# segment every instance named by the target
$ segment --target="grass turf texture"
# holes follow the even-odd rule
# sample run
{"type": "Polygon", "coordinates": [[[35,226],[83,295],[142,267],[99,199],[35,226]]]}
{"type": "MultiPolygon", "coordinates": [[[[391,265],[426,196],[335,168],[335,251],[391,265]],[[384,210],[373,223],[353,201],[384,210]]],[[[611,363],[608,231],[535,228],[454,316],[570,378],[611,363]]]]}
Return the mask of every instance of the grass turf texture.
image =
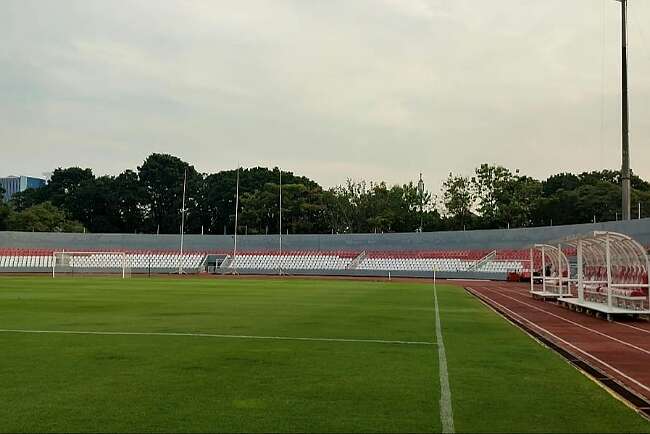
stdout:
{"type": "MultiPolygon", "coordinates": [[[[437,347],[354,342],[280,341],[177,336],[127,336],[0,333],[0,431],[440,431],[437,347]]],[[[320,280],[105,279],[97,278],[58,279],[26,278],[0,278],[0,329],[205,333],[243,335],[433,341],[435,332],[431,284],[320,280]]],[[[455,286],[437,286],[450,378],[456,431],[649,431],[650,424],[564,362],[455,286]]]]}

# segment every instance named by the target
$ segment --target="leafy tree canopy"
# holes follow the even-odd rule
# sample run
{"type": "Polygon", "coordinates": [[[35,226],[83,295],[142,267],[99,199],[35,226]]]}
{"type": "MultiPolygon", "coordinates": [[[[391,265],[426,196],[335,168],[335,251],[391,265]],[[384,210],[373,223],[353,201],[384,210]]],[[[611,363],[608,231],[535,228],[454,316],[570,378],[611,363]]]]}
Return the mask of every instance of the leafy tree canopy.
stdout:
{"type": "MultiPolygon", "coordinates": [[[[291,233],[349,233],[425,231],[539,226],[613,220],[620,216],[620,172],[611,170],[585,172],[580,174],[560,173],[541,181],[496,165],[482,164],[469,176],[450,173],[444,182],[439,197],[427,191],[420,192],[414,182],[399,185],[349,180],[343,185],[326,189],[307,177],[274,168],[256,167],[222,171],[210,174],[200,173],[189,163],[169,154],[150,154],[136,170],[128,169],[116,176],[96,176],[91,169],[76,167],[55,169],[47,185],[40,189],[30,189],[14,195],[9,204],[0,204],[0,230],[54,231],[87,230],[92,232],[149,233],[179,233],[183,203],[183,178],[187,178],[185,193],[186,232],[212,234],[234,233],[271,234],[280,231],[280,174],[282,185],[282,230],[291,233]],[[235,230],[235,198],[238,172],[240,199],[238,226],[235,230]]],[[[632,202],[640,205],[644,216],[650,215],[650,184],[633,174],[632,181],[632,202]]]]}

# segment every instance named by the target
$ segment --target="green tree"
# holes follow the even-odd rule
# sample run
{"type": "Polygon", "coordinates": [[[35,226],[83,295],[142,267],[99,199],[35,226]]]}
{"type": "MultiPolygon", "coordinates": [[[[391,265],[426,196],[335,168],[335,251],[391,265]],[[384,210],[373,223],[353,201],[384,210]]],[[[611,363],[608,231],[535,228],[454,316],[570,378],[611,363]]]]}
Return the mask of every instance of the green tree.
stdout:
{"type": "Polygon", "coordinates": [[[348,233],[352,231],[355,226],[357,210],[355,205],[353,181],[348,180],[346,187],[338,186],[324,192],[323,199],[325,207],[324,217],[326,220],[326,225],[329,230],[334,233],[348,233]]]}
{"type": "Polygon", "coordinates": [[[44,203],[36,205],[19,212],[14,212],[9,215],[7,229],[15,231],[52,232],[83,232],[83,225],[76,221],[67,219],[64,212],[56,207],[51,202],[44,202],[44,203]]]}
{"type": "Polygon", "coordinates": [[[416,186],[413,182],[407,184],[388,186],[385,182],[373,183],[368,184],[364,181],[356,182],[348,180],[345,186],[339,186],[329,190],[323,197],[325,204],[324,218],[328,221],[327,227],[331,230],[338,233],[389,232],[401,231],[408,232],[417,230],[420,226],[420,217],[426,230],[432,230],[441,226],[440,216],[435,210],[431,194],[425,191],[421,197],[416,186]]]}
{"type": "Polygon", "coordinates": [[[145,229],[144,225],[145,211],[144,205],[147,200],[144,187],[140,181],[137,173],[131,170],[127,169],[115,178],[112,183],[112,192],[113,202],[117,210],[116,223],[120,232],[130,233],[137,232],[143,232],[145,229]]]}
{"type": "Polygon", "coordinates": [[[10,207],[4,202],[4,196],[5,190],[1,185],[0,188],[0,231],[7,230],[7,226],[9,215],[11,211],[10,207]]]}
{"type": "Polygon", "coordinates": [[[477,209],[483,223],[487,227],[497,227],[501,224],[500,218],[502,213],[499,207],[503,205],[505,195],[504,188],[507,188],[508,184],[513,181],[514,176],[509,170],[501,166],[495,166],[483,164],[475,170],[475,177],[472,178],[472,185],[477,203],[477,209]]]}
{"type": "Polygon", "coordinates": [[[10,201],[11,205],[15,210],[20,211],[41,203],[48,201],[50,198],[50,193],[47,187],[37,189],[29,188],[21,192],[18,192],[13,195],[10,201]]]}
{"type": "Polygon", "coordinates": [[[538,181],[532,178],[524,176],[515,176],[499,180],[495,189],[495,195],[497,206],[497,210],[493,220],[501,227],[527,227],[534,225],[534,214],[538,202],[542,194],[542,184],[538,181]]]}
{"type": "Polygon", "coordinates": [[[3,231],[8,230],[9,219],[12,212],[10,207],[5,203],[1,201],[0,202],[0,231],[3,231]]]}
{"type": "Polygon", "coordinates": [[[451,219],[451,228],[456,229],[464,229],[472,221],[472,212],[475,202],[475,197],[472,182],[468,177],[453,175],[451,172],[443,184],[443,202],[449,219],[451,219]]]}
{"type": "MultiPolygon", "coordinates": [[[[384,182],[347,181],[344,185],[325,190],[309,178],[282,171],[283,229],[295,233],[411,232],[419,229],[421,220],[425,231],[448,229],[522,227],[538,225],[583,223],[594,220],[614,220],[620,213],[620,170],[602,170],[578,174],[562,173],[551,176],[542,182],[498,166],[482,164],[471,178],[451,174],[444,182],[441,200],[446,213],[442,217],[436,209],[435,200],[427,191],[422,197],[415,184],[389,185],[384,182]]],[[[147,232],[178,233],[181,218],[183,174],[187,169],[186,233],[234,233],[236,170],[227,170],[212,174],[200,174],[185,161],[168,154],[151,154],[136,171],[126,170],[117,176],[95,176],[91,170],[74,167],[56,169],[46,187],[15,194],[9,204],[0,204],[0,230],[15,227],[21,230],[39,230],[44,227],[79,229],[74,220],[93,232],[147,232]],[[48,214],[52,205],[63,216],[48,214]],[[73,226],[54,225],[62,218],[73,226]]],[[[254,167],[240,170],[240,208],[239,233],[277,233],[279,229],[279,168],[254,167]]],[[[643,216],[650,216],[650,183],[632,174],[632,204],[641,204],[643,216]]]]}
{"type": "Polygon", "coordinates": [[[88,168],[84,169],[77,167],[72,167],[64,169],[60,168],[55,169],[43,193],[47,195],[47,200],[52,202],[56,206],[61,208],[67,212],[74,218],[78,218],[83,216],[84,212],[85,203],[79,201],[76,195],[81,187],[94,180],[94,176],[92,170],[88,168]]]}
{"type": "MultiPolygon", "coordinates": [[[[320,233],[328,231],[327,220],[325,216],[326,208],[323,191],[319,186],[300,184],[282,184],[282,210],[283,232],[296,233],[320,233]]],[[[241,197],[241,208],[240,231],[247,228],[249,233],[279,233],[279,183],[266,183],[263,188],[252,193],[244,193],[241,197]]]]}
{"type": "Polygon", "coordinates": [[[621,215],[621,187],[613,183],[600,181],[596,183],[583,185],[576,190],[577,200],[575,204],[574,221],[577,223],[590,222],[595,215],[597,221],[611,221],[616,219],[616,214],[621,215]]]}
{"type": "Polygon", "coordinates": [[[586,223],[593,221],[594,217],[598,221],[608,221],[616,219],[616,214],[620,215],[621,189],[619,185],[606,181],[592,180],[588,183],[580,186],[573,190],[559,190],[553,195],[539,199],[536,207],[535,220],[535,225],[556,225],[586,223]]]}
{"type": "MultiPolygon", "coordinates": [[[[201,224],[208,233],[224,233],[224,228],[227,233],[234,233],[234,218],[237,170],[228,170],[206,176],[200,191],[199,210],[201,224]]],[[[240,180],[240,200],[246,209],[259,215],[257,219],[261,219],[260,215],[278,212],[280,171],[277,167],[272,169],[257,167],[239,170],[240,180]],[[253,210],[253,203],[261,204],[262,208],[258,210],[253,210]],[[242,202],[246,200],[250,201],[245,206],[242,202]],[[257,191],[262,193],[256,196],[257,191]]],[[[287,194],[290,185],[303,185],[306,191],[321,192],[321,188],[317,183],[303,176],[296,176],[292,172],[282,171],[283,194],[287,194]]],[[[240,220],[241,225],[255,227],[254,221],[240,220]]],[[[266,222],[260,227],[256,227],[255,231],[266,232],[266,222]]],[[[269,222],[271,233],[275,224],[270,221],[275,218],[265,217],[269,222]]],[[[242,219],[250,219],[254,217],[250,214],[245,214],[242,219]]]]}
{"type": "Polygon", "coordinates": [[[632,212],[633,218],[638,218],[638,209],[637,207],[640,203],[641,207],[641,218],[645,218],[650,217],[650,191],[638,190],[633,190],[631,195],[631,199],[633,206],[632,212]]]}
{"type": "Polygon", "coordinates": [[[145,217],[144,227],[150,232],[171,233],[178,233],[180,229],[184,173],[187,169],[186,207],[188,211],[186,217],[188,228],[195,224],[196,217],[199,213],[197,200],[203,178],[192,166],[178,158],[167,154],[151,154],[138,169],[138,176],[144,191],[142,207],[145,217]]]}
{"type": "Polygon", "coordinates": [[[550,176],[547,180],[542,183],[542,189],[544,196],[549,197],[557,193],[561,190],[568,191],[576,189],[580,184],[580,178],[576,175],[569,173],[561,173],[556,175],[550,176]]]}

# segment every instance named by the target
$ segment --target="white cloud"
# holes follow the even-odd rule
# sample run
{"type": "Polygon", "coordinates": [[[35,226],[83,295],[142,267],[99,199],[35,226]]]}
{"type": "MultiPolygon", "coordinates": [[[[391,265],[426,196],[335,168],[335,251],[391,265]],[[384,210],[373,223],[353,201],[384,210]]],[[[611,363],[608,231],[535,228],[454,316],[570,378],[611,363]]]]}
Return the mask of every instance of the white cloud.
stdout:
{"type": "MultiPolygon", "coordinates": [[[[150,152],[172,152],[208,172],[243,164],[281,165],[331,186],[351,177],[406,182],[423,171],[428,185],[437,187],[449,171],[467,173],[482,162],[500,163],[540,178],[561,170],[577,171],[619,166],[619,76],[618,19],[616,3],[608,0],[490,0],[333,0],[325,2],[297,0],[195,1],[134,1],[126,5],[109,1],[69,1],[6,0],[0,20],[0,141],[3,151],[0,173],[40,174],[57,166],[85,165],[104,173],[137,166],[150,152]],[[605,46],[602,41],[601,11],[605,11],[605,46]],[[601,110],[606,120],[601,131],[601,110]]],[[[643,27],[630,32],[631,55],[632,153],[635,171],[649,179],[650,53],[643,27]]],[[[650,8],[636,1],[630,6],[633,24],[650,21],[650,8]]]]}

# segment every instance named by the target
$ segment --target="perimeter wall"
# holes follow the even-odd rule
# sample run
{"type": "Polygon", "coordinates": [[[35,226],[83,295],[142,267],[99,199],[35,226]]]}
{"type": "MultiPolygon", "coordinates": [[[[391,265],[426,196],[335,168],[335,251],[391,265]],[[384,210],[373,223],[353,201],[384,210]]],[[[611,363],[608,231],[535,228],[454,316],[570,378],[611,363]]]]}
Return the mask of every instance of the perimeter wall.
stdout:
{"type": "MultiPolygon", "coordinates": [[[[576,234],[597,230],[606,230],[624,233],[631,236],[646,246],[650,246],[650,219],[577,225],[505,230],[489,230],[419,233],[294,235],[283,235],[282,240],[283,250],[347,250],[351,251],[414,250],[493,249],[514,249],[525,248],[536,242],[546,242],[563,238],[576,234]]],[[[73,250],[100,249],[177,250],[179,246],[179,235],[121,234],[81,234],[14,232],[0,232],[0,248],[45,248],[73,250]]],[[[196,235],[186,234],[184,240],[184,250],[189,251],[228,252],[233,249],[234,239],[233,235],[196,235]]],[[[238,235],[237,242],[239,251],[262,250],[279,250],[279,235],[238,235]]]]}

